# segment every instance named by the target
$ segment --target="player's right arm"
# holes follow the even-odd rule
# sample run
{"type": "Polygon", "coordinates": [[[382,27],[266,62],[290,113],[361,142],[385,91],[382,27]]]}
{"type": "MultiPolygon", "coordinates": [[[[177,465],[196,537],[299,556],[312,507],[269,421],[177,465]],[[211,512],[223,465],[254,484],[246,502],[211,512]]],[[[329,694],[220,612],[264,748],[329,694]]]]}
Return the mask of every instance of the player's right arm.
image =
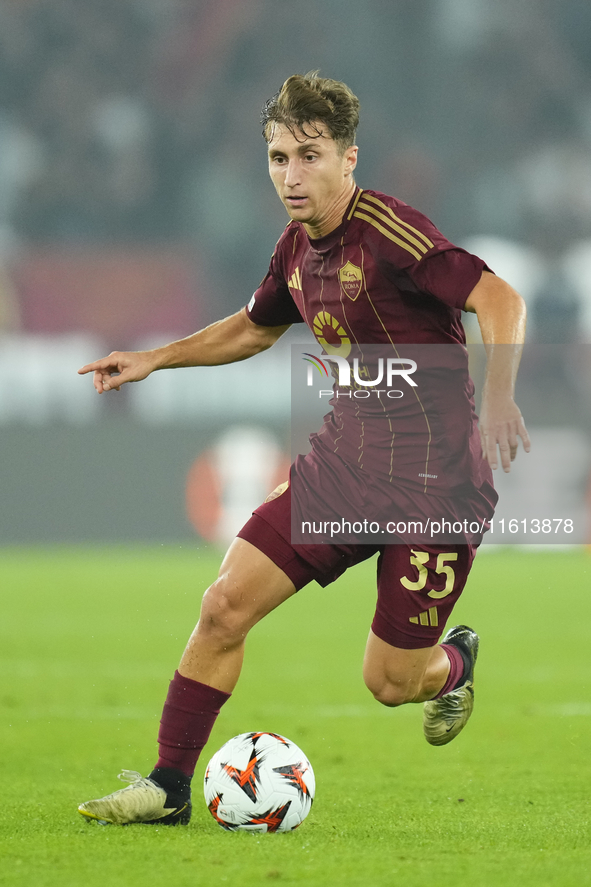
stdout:
{"type": "Polygon", "coordinates": [[[237,313],[215,323],[188,337],[149,351],[129,352],[113,352],[106,357],[84,366],[78,370],[79,374],[93,373],[93,384],[99,394],[111,390],[119,390],[124,383],[143,380],[155,370],[184,367],[221,365],[244,360],[271,347],[291,325],[261,326],[250,320],[244,308],[237,313]]]}

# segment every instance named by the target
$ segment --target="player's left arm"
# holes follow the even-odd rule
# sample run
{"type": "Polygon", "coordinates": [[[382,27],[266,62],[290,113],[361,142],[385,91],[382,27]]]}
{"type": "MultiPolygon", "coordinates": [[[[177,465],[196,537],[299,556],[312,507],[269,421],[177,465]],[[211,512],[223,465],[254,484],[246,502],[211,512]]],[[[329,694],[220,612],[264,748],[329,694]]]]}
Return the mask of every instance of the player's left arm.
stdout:
{"type": "Polygon", "coordinates": [[[498,467],[497,446],[503,470],[508,473],[517,453],[519,436],[526,452],[530,451],[530,441],[520,410],[514,400],[515,383],[525,337],[526,309],[523,299],[509,284],[487,271],[483,271],[480,281],[472,291],[465,304],[465,310],[476,313],[487,355],[487,367],[479,423],[483,454],[493,469],[498,467]]]}

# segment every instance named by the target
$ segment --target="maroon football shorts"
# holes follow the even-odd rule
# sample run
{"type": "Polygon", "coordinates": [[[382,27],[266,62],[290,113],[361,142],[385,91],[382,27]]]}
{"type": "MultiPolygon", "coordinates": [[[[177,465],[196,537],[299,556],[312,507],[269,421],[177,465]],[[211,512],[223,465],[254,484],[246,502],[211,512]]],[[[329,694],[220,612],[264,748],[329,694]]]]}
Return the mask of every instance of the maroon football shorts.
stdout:
{"type": "Polygon", "coordinates": [[[291,491],[288,485],[285,491],[258,507],[238,535],[268,556],[291,580],[298,590],[314,580],[324,587],[331,583],[350,567],[379,553],[377,564],[377,605],[371,628],[374,634],[390,645],[406,649],[425,648],[436,644],[447,620],[466,583],[477,547],[466,544],[428,545],[389,544],[385,545],[350,544],[291,544],[291,491]]]}

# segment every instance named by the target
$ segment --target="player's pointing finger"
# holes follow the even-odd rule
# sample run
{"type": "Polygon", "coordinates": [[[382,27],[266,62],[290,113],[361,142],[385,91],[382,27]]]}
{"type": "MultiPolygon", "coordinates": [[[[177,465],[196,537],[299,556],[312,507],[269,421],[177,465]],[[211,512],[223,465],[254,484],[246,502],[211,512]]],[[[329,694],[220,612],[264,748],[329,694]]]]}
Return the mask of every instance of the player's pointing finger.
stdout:
{"type": "Polygon", "coordinates": [[[78,374],[85,374],[90,372],[99,371],[105,372],[114,369],[118,371],[123,362],[130,356],[122,352],[113,352],[105,357],[97,360],[86,365],[78,370],[78,374]]]}
{"type": "Polygon", "coordinates": [[[94,362],[89,364],[88,364],[77,370],[78,374],[85,374],[96,371],[98,362],[94,362]]]}

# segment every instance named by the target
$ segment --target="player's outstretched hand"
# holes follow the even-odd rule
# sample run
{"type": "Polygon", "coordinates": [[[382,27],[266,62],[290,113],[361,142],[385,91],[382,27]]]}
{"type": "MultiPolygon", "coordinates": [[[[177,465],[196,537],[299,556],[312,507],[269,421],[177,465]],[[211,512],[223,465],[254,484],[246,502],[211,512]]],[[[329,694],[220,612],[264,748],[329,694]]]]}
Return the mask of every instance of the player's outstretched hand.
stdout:
{"type": "Polygon", "coordinates": [[[511,462],[515,459],[518,449],[518,437],[520,438],[525,452],[530,452],[530,441],[521,412],[511,396],[490,396],[484,398],[482,403],[479,426],[483,455],[494,470],[498,467],[498,450],[502,467],[505,472],[510,472],[511,462]]]}
{"type": "Polygon", "coordinates": [[[140,381],[146,378],[155,368],[150,352],[113,352],[107,357],[84,366],[78,370],[79,374],[93,373],[93,383],[96,390],[99,394],[111,390],[119,391],[122,385],[128,382],[140,381]]]}

